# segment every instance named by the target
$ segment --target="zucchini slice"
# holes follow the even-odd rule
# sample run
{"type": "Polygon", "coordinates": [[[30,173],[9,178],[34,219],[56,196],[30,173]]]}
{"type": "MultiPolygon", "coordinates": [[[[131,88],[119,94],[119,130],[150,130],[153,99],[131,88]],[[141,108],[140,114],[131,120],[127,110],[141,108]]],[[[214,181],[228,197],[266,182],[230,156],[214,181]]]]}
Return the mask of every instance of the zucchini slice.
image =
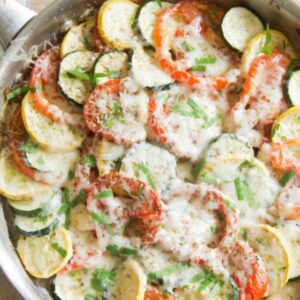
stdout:
{"type": "Polygon", "coordinates": [[[114,52],[109,52],[104,54],[100,57],[97,60],[94,67],[94,76],[95,84],[100,84],[105,82],[111,79],[116,79],[121,78],[126,76],[128,69],[128,57],[126,53],[124,52],[112,51],[114,52]]]}
{"type": "Polygon", "coordinates": [[[91,282],[93,275],[94,269],[84,269],[73,272],[67,273],[61,273],[57,274],[53,282],[54,286],[53,291],[56,298],[62,300],[84,300],[86,295],[94,296],[90,299],[102,299],[103,292],[97,291],[91,287],[91,282]]]}
{"type": "Polygon", "coordinates": [[[114,286],[111,299],[116,300],[129,300],[127,299],[143,300],[145,293],[147,285],[147,277],[143,269],[139,263],[134,260],[127,260],[119,266],[119,267],[116,271],[115,285],[114,286]]]}
{"type": "Polygon", "coordinates": [[[34,105],[31,93],[28,93],[23,100],[22,105],[22,118],[26,129],[31,138],[42,146],[49,150],[59,151],[66,152],[72,151],[80,147],[83,141],[85,136],[83,132],[72,127],[61,123],[57,123],[46,117],[37,111],[34,105]]]}
{"type": "Polygon", "coordinates": [[[51,205],[45,210],[43,214],[33,218],[24,217],[16,214],[14,222],[17,229],[22,235],[27,236],[40,236],[49,235],[58,225],[63,223],[64,219],[64,215],[58,215],[58,210],[60,209],[62,201],[61,202],[61,197],[56,197],[51,201],[51,205]]]}
{"type": "Polygon", "coordinates": [[[261,52],[265,44],[266,38],[268,35],[270,39],[269,45],[273,48],[277,48],[285,53],[292,59],[297,57],[296,51],[294,49],[292,45],[286,36],[282,33],[276,30],[267,30],[260,33],[255,36],[249,41],[242,57],[242,70],[245,75],[248,71],[253,61],[261,52]]]}
{"type": "Polygon", "coordinates": [[[277,181],[273,178],[271,174],[264,164],[257,159],[253,158],[252,160],[246,159],[232,159],[221,161],[217,161],[209,165],[206,165],[200,174],[200,180],[205,183],[213,185],[223,192],[232,202],[239,214],[241,224],[248,223],[264,223],[265,219],[269,217],[268,212],[268,208],[273,205],[277,197],[280,187],[277,181]]]}
{"type": "Polygon", "coordinates": [[[247,240],[249,244],[260,256],[263,260],[265,264],[267,270],[268,280],[267,290],[265,296],[269,296],[275,294],[285,285],[288,280],[289,271],[290,267],[290,261],[287,248],[284,241],[274,228],[267,225],[249,225],[244,228],[246,231],[247,240]]]}
{"type": "Polygon", "coordinates": [[[133,25],[135,17],[138,7],[138,5],[131,1],[127,0],[107,0],[101,7],[99,11],[98,18],[98,24],[99,32],[105,42],[110,46],[118,50],[130,49],[134,47],[135,33],[133,29],[133,25]]]}
{"type": "Polygon", "coordinates": [[[293,106],[300,105],[300,96],[299,98],[300,92],[300,65],[298,60],[294,59],[293,59],[290,64],[286,73],[285,80],[283,86],[284,95],[286,100],[288,104],[293,106]]]}
{"type": "Polygon", "coordinates": [[[166,73],[161,69],[158,63],[155,58],[155,52],[151,50],[146,51],[140,44],[134,50],[131,61],[131,67],[134,79],[143,87],[152,88],[163,87],[170,84],[175,81],[166,73]]]}
{"type": "Polygon", "coordinates": [[[70,233],[62,227],[59,227],[48,236],[38,237],[27,237],[21,236],[18,240],[17,245],[17,249],[20,259],[28,272],[33,276],[39,278],[49,278],[63,269],[71,257],[72,255],[72,241],[70,233]]]}
{"type": "Polygon", "coordinates": [[[243,7],[233,7],[227,11],[223,18],[221,25],[222,34],[225,40],[230,46],[232,48],[242,53],[245,49],[249,40],[257,34],[263,31],[264,27],[262,23],[258,17],[249,10],[243,7]]]}
{"type": "Polygon", "coordinates": [[[242,136],[233,134],[221,134],[215,141],[211,142],[210,146],[207,151],[205,157],[205,162],[208,164],[229,159],[248,159],[250,160],[254,158],[254,152],[252,147],[250,143],[247,139],[242,136]]]}
{"type": "Polygon", "coordinates": [[[295,278],[300,276],[300,222],[294,221],[289,221],[278,224],[276,227],[276,231],[277,229],[278,233],[284,241],[289,254],[290,261],[289,278],[290,279],[295,278]]]}
{"type": "Polygon", "coordinates": [[[25,200],[35,195],[40,193],[45,190],[49,186],[34,181],[21,173],[14,163],[12,159],[10,158],[8,149],[5,148],[1,151],[0,156],[0,194],[10,199],[15,200],[25,200]]]}
{"type": "Polygon", "coordinates": [[[141,143],[135,145],[129,149],[122,161],[121,172],[128,176],[137,178],[149,184],[159,194],[166,190],[169,185],[176,177],[176,161],[175,157],[166,150],[150,144],[146,143],[141,143]]]}
{"type": "Polygon", "coordinates": [[[61,44],[60,54],[62,58],[63,57],[69,53],[76,51],[85,50],[90,50],[93,48],[92,35],[92,29],[95,23],[95,19],[91,19],[87,21],[76,26],[74,26],[68,31],[63,40],[61,44]]]}
{"type": "Polygon", "coordinates": [[[99,142],[97,146],[96,151],[97,166],[100,174],[108,173],[109,172],[115,169],[116,169],[116,165],[119,160],[123,157],[125,153],[125,149],[123,145],[116,144],[103,139],[99,142]]]}
{"type": "Polygon", "coordinates": [[[289,109],[282,114],[277,118],[273,124],[272,131],[272,141],[274,142],[278,142],[288,140],[296,140],[300,142],[300,128],[299,124],[300,116],[300,106],[296,106],[289,109]]]}
{"type": "Polygon", "coordinates": [[[95,62],[99,54],[91,51],[76,51],[71,53],[70,53],[63,58],[60,64],[59,72],[58,77],[58,83],[64,95],[69,99],[80,105],[82,105],[93,89],[93,83],[90,76],[95,62]]]}
{"type": "Polygon", "coordinates": [[[171,5],[170,3],[164,1],[160,2],[156,1],[146,1],[144,4],[140,5],[140,6],[137,13],[135,23],[135,27],[137,31],[143,39],[148,45],[154,46],[153,35],[153,31],[156,20],[158,16],[163,10],[171,5]]]}
{"type": "Polygon", "coordinates": [[[61,198],[61,193],[60,191],[56,191],[51,188],[47,189],[46,189],[43,193],[37,194],[30,198],[30,200],[26,200],[20,201],[9,200],[8,203],[12,211],[17,215],[23,216],[26,217],[37,217],[45,214],[45,211],[48,211],[49,207],[52,207],[53,203],[54,203],[58,200],[57,199],[61,198]]]}
{"type": "Polygon", "coordinates": [[[67,153],[61,152],[50,152],[45,150],[37,145],[37,147],[33,149],[30,145],[35,145],[33,141],[27,138],[21,146],[21,149],[23,153],[24,159],[27,165],[32,168],[38,171],[43,172],[51,172],[60,171],[67,174],[62,177],[66,177],[69,170],[79,158],[79,151],[65,152],[67,153]]]}

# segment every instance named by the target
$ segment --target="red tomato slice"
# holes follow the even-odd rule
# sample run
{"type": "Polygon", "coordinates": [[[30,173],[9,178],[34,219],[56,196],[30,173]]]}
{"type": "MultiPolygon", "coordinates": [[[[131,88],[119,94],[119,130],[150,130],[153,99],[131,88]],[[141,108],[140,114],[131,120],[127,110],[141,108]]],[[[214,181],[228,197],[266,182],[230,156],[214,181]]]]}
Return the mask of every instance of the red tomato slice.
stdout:
{"type": "Polygon", "coordinates": [[[83,122],[83,118],[80,114],[80,110],[74,106],[70,105],[62,94],[57,84],[57,73],[60,62],[59,47],[53,47],[42,54],[37,60],[31,74],[30,87],[35,90],[34,95],[34,103],[37,110],[55,122],[73,125],[78,126],[76,125],[82,126],[83,122]]]}
{"type": "Polygon", "coordinates": [[[273,143],[272,145],[271,162],[274,168],[285,171],[286,172],[293,170],[297,173],[300,174],[300,144],[298,140],[287,140],[280,143],[273,143]]]}
{"type": "Polygon", "coordinates": [[[172,300],[173,298],[172,296],[168,295],[162,295],[156,288],[152,287],[148,287],[146,291],[144,296],[144,300],[172,300]]]}
{"type": "Polygon", "coordinates": [[[146,136],[145,126],[147,121],[147,116],[140,116],[139,112],[141,107],[141,109],[147,111],[148,103],[148,95],[142,90],[137,90],[131,91],[131,88],[127,88],[127,84],[131,79],[129,78],[118,80],[111,80],[97,86],[88,99],[84,107],[84,114],[87,126],[93,132],[97,134],[101,134],[105,139],[128,146],[140,141],[145,140],[146,136]],[[130,97],[131,105],[128,105],[128,96],[130,97]]]}
{"type": "MultiPolygon", "coordinates": [[[[227,85],[227,79],[220,77],[203,77],[203,75],[197,75],[192,73],[179,61],[173,59],[170,51],[172,38],[168,32],[170,26],[168,23],[169,19],[174,17],[181,20],[185,24],[189,23],[197,16],[201,13],[207,13],[212,11],[213,3],[198,1],[182,1],[165,9],[159,16],[155,25],[153,34],[154,42],[160,64],[163,69],[172,76],[172,78],[180,82],[186,83],[190,85],[194,85],[200,82],[208,84],[218,90],[224,89],[227,85]]],[[[199,34],[202,34],[207,31],[207,26],[202,20],[199,24],[199,34]]],[[[222,11],[220,10],[216,15],[218,20],[222,11]]],[[[181,34],[176,31],[175,35],[181,34]]]]}
{"type": "Polygon", "coordinates": [[[266,292],[268,279],[267,274],[266,268],[262,260],[258,255],[254,253],[252,248],[249,247],[249,245],[241,241],[239,241],[231,246],[229,250],[228,257],[228,267],[232,277],[236,284],[239,289],[239,300],[262,300],[266,292]]]}
{"type": "MultiPolygon", "coordinates": [[[[129,220],[135,224],[138,224],[139,231],[138,234],[142,237],[142,241],[146,244],[150,244],[156,235],[163,211],[162,205],[155,192],[147,185],[143,182],[136,179],[125,177],[116,172],[113,172],[108,174],[100,175],[96,181],[92,185],[88,191],[87,204],[88,210],[92,212],[101,212],[106,215],[110,220],[114,220],[110,230],[117,234],[120,230],[129,220]],[[119,197],[124,203],[119,203],[116,208],[117,209],[112,210],[109,205],[113,202],[112,197],[119,197]],[[109,190],[113,194],[108,196],[103,195],[109,190]]],[[[100,225],[102,233],[106,231],[111,234],[106,226],[100,225]]]]}
{"type": "Polygon", "coordinates": [[[287,107],[284,98],[282,88],[284,77],[290,61],[288,57],[275,49],[271,56],[263,54],[255,58],[247,74],[242,93],[241,98],[246,109],[255,111],[257,122],[257,127],[262,130],[263,130],[267,127],[268,131],[271,123],[272,124],[278,115],[279,116],[287,107]]]}

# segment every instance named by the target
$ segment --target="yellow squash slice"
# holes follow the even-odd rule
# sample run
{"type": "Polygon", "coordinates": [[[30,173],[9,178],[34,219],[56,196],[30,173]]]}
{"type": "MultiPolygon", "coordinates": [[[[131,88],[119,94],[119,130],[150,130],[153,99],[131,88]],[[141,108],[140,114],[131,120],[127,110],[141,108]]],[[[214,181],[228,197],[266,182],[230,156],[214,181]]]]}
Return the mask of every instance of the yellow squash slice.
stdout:
{"type": "Polygon", "coordinates": [[[247,234],[247,240],[250,245],[260,256],[263,260],[265,264],[267,270],[268,280],[267,291],[265,296],[273,295],[277,293],[284,286],[288,280],[289,275],[290,271],[290,260],[287,248],[285,242],[275,229],[267,225],[249,225],[245,227],[247,234]]]}
{"type": "Polygon", "coordinates": [[[22,105],[22,116],[25,127],[28,133],[32,139],[36,141],[42,146],[48,149],[57,151],[61,151],[65,152],[72,151],[80,147],[82,143],[84,138],[84,134],[80,131],[64,124],[54,122],[40,113],[36,110],[33,103],[32,94],[28,93],[23,100],[22,105]]]}
{"type": "Polygon", "coordinates": [[[116,300],[143,300],[146,288],[147,282],[147,278],[142,268],[138,262],[134,260],[127,260],[119,266],[118,270],[117,270],[114,288],[112,298],[116,300]]]}
{"type": "Polygon", "coordinates": [[[99,11],[98,18],[98,25],[100,34],[106,43],[116,49],[121,50],[135,47],[134,46],[134,39],[135,33],[133,29],[133,25],[138,6],[138,5],[131,1],[127,0],[107,0],[101,7],[99,11]]]}
{"type": "MultiPolygon", "coordinates": [[[[265,44],[266,37],[267,35],[267,31],[263,31],[252,38],[248,43],[242,58],[242,70],[245,75],[248,71],[253,61],[261,52],[265,44]]],[[[293,47],[287,37],[282,33],[276,30],[269,30],[271,38],[270,44],[273,48],[277,48],[286,53],[292,58],[296,58],[297,56],[295,51],[293,47]]]]}
{"type": "Polygon", "coordinates": [[[42,184],[34,181],[21,173],[12,160],[9,154],[8,149],[2,149],[0,156],[0,194],[12,200],[26,200],[31,197],[41,192],[47,188],[47,185],[42,184]]]}
{"type": "Polygon", "coordinates": [[[49,235],[41,237],[20,237],[17,243],[17,250],[20,258],[27,271],[33,276],[39,278],[48,278],[59,272],[68,262],[72,255],[72,242],[70,233],[61,226],[49,235]]]}

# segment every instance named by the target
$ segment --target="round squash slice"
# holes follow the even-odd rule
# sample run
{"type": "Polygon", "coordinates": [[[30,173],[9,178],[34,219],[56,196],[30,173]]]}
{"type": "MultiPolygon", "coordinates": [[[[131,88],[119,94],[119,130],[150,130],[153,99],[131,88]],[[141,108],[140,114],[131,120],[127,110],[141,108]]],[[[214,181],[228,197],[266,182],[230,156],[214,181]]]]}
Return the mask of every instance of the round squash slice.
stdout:
{"type": "Polygon", "coordinates": [[[70,234],[67,230],[62,227],[60,227],[47,236],[39,237],[20,237],[17,243],[17,250],[20,258],[27,271],[33,276],[39,278],[48,278],[59,272],[68,262],[72,255],[72,242],[70,234]]]}

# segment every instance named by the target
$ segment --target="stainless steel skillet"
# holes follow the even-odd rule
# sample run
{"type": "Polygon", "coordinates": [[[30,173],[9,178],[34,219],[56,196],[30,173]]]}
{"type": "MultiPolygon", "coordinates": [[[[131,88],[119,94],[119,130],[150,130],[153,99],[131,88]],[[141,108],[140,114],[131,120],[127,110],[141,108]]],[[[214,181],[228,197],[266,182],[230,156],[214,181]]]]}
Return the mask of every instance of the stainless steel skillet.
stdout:
{"type": "MultiPolygon", "coordinates": [[[[27,20],[26,16],[33,16],[21,7],[14,4],[8,9],[7,4],[2,4],[0,0],[0,48],[7,48],[0,62],[0,121],[3,119],[5,106],[2,96],[5,88],[11,86],[16,78],[16,74],[20,73],[24,67],[26,57],[30,54],[30,49],[35,45],[39,46],[39,50],[43,49],[45,39],[53,43],[57,42],[56,38],[60,33],[67,21],[76,20],[81,16],[100,4],[100,0],[58,0],[41,13],[28,22],[10,42],[10,40],[15,33],[27,20]]],[[[32,300],[51,299],[51,297],[46,289],[41,286],[38,282],[31,280],[24,270],[14,250],[13,242],[13,236],[8,234],[11,222],[10,218],[4,215],[5,205],[0,201],[0,265],[8,277],[23,297],[27,300],[32,300]]],[[[300,48],[300,0],[245,0],[244,2],[255,10],[275,27],[277,27],[289,37],[295,47],[300,48]]],[[[242,2],[238,0],[219,0],[220,4],[227,6],[236,5],[242,2]]],[[[8,4],[11,1],[6,0],[8,4]]]]}

